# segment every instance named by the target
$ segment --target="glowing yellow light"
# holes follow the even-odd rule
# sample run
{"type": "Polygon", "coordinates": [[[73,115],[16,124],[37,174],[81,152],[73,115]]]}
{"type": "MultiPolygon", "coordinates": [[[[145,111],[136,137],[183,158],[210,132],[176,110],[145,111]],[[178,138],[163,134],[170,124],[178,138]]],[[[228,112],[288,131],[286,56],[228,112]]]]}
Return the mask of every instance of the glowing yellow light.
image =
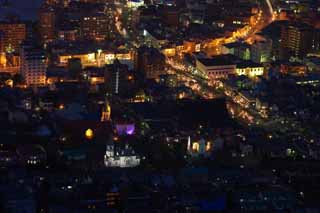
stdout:
{"type": "Polygon", "coordinates": [[[95,54],[94,53],[90,53],[86,56],[88,57],[88,61],[93,62],[91,61],[95,61],[95,54]]]}
{"type": "Polygon", "coordinates": [[[192,144],[192,150],[195,152],[199,152],[200,147],[199,143],[196,142],[192,144]]]}
{"type": "Polygon", "coordinates": [[[65,104],[60,104],[59,107],[60,110],[63,110],[65,108],[64,105],[65,104]]]}
{"type": "Polygon", "coordinates": [[[97,82],[99,80],[95,77],[93,77],[92,76],[91,81],[93,84],[97,82]]]}
{"type": "Polygon", "coordinates": [[[12,88],[13,86],[13,80],[10,79],[6,81],[6,85],[12,88]]]}
{"type": "Polygon", "coordinates": [[[114,141],[118,141],[120,139],[116,136],[114,137],[113,138],[114,141]]]}
{"type": "Polygon", "coordinates": [[[133,76],[131,75],[129,75],[128,78],[129,81],[133,80],[133,76]]]}
{"type": "Polygon", "coordinates": [[[210,151],[211,149],[211,142],[207,142],[206,147],[206,151],[210,151]]]}
{"type": "Polygon", "coordinates": [[[90,128],[86,130],[85,133],[85,137],[90,140],[91,139],[94,137],[94,133],[92,129],[91,130],[90,128]]]}

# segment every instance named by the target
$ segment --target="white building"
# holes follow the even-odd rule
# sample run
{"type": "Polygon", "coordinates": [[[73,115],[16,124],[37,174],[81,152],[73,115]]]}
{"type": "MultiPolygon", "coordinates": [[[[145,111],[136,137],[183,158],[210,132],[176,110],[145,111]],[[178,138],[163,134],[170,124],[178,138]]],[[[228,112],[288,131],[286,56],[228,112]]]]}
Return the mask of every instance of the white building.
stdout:
{"type": "Polygon", "coordinates": [[[140,158],[131,147],[127,144],[124,147],[116,146],[115,143],[110,143],[112,144],[107,144],[106,148],[106,152],[104,158],[104,163],[106,167],[118,167],[122,168],[135,167],[139,165],[141,160],[140,158]]]}
{"type": "Polygon", "coordinates": [[[144,6],[144,0],[128,0],[127,3],[127,7],[133,9],[137,9],[139,7],[144,6]]]}
{"type": "Polygon", "coordinates": [[[46,84],[46,58],[43,50],[38,48],[36,48],[31,44],[26,44],[26,43],[22,45],[20,53],[21,55],[21,74],[25,82],[28,86],[42,86],[46,84]]]}
{"type": "Polygon", "coordinates": [[[232,74],[235,74],[236,70],[236,65],[233,61],[228,59],[229,55],[220,55],[222,56],[217,56],[210,58],[198,58],[196,61],[196,68],[203,73],[207,74],[210,80],[225,78],[232,74]]]}
{"type": "Polygon", "coordinates": [[[237,63],[236,70],[236,74],[239,75],[244,75],[249,77],[253,77],[260,76],[264,74],[264,68],[261,64],[252,62],[247,60],[248,61],[243,61],[239,63],[237,63]]]}

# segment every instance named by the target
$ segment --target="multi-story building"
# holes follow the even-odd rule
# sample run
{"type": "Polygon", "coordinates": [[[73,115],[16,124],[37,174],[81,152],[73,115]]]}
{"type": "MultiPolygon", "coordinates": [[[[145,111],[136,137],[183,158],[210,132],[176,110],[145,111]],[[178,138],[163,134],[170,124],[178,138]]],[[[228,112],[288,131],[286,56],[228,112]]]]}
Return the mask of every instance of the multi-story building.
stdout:
{"type": "Polygon", "coordinates": [[[0,33],[1,31],[0,40],[0,52],[6,52],[10,53],[14,52],[18,52],[20,44],[26,37],[26,26],[24,23],[18,22],[0,22],[0,33]]]}
{"type": "Polygon", "coordinates": [[[127,87],[126,85],[128,78],[128,68],[126,65],[122,64],[117,60],[115,60],[114,63],[106,66],[105,77],[105,82],[107,90],[110,94],[117,94],[115,95],[123,94],[127,87]]]}
{"type": "Polygon", "coordinates": [[[66,28],[62,28],[58,30],[58,39],[66,41],[75,41],[77,38],[78,33],[77,29],[73,28],[64,27],[66,28]]]}
{"type": "Polygon", "coordinates": [[[234,55],[239,58],[245,60],[249,60],[250,58],[250,46],[248,43],[242,42],[232,42],[234,43],[229,43],[222,46],[221,52],[224,54],[230,54],[234,55]]]}
{"type": "Polygon", "coordinates": [[[48,43],[52,42],[55,38],[55,33],[56,15],[55,10],[50,6],[46,4],[45,4],[40,8],[39,15],[39,28],[41,39],[43,43],[48,43]]]}
{"type": "Polygon", "coordinates": [[[28,86],[42,86],[46,84],[46,57],[43,50],[41,48],[35,47],[32,43],[26,42],[22,44],[20,52],[21,56],[21,62],[20,71],[23,78],[25,82],[28,86]]]}
{"type": "Polygon", "coordinates": [[[107,16],[103,13],[96,13],[94,14],[90,14],[83,17],[82,16],[81,25],[81,34],[84,39],[91,40],[101,41],[105,40],[106,37],[109,32],[109,27],[110,29],[109,22],[107,16]]]}
{"type": "Polygon", "coordinates": [[[161,75],[166,74],[165,61],[165,56],[160,52],[156,49],[143,47],[138,49],[135,60],[135,65],[136,70],[144,74],[144,76],[148,79],[159,79],[160,74],[161,75]]]}
{"type": "Polygon", "coordinates": [[[290,24],[287,26],[283,26],[281,32],[281,57],[282,59],[286,59],[291,56],[301,58],[311,51],[312,47],[313,29],[312,27],[306,24],[300,23],[292,23],[294,24],[290,24]]]}
{"type": "Polygon", "coordinates": [[[196,68],[203,73],[205,73],[209,76],[210,80],[225,78],[232,74],[235,74],[236,70],[236,63],[229,59],[229,55],[220,55],[222,56],[217,56],[210,58],[197,58],[196,63],[196,68]]]}
{"type": "Polygon", "coordinates": [[[261,64],[252,62],[247,60],[248,61],[243,61],[239,63],[236,64],[236,74],[239,75],[244,75],[250,77],[262,76],[264,73],[264,68],[261,64]]]}
{"type": "Polygon", "coordinates": [[[251,53],[251,60],[256,63],[263,63],[270,62],[270,61],[272,57],[272,40],[270,39],[264,39],[266,40],[258,41],[257,41],[251,45],[250,51],[251,53]]]}

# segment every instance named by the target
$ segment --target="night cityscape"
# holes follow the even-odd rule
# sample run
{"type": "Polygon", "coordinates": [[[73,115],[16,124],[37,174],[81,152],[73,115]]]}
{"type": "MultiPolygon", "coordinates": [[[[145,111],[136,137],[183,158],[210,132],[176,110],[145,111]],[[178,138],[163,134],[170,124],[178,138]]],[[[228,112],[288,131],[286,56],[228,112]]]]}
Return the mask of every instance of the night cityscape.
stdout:
{"type": "Polygon", "coordinates": [[[236,213],[247,212],[320,213],[320,0],[0,0],[0,213],[154,213],[194,213],[201,212],[236,213]]]}

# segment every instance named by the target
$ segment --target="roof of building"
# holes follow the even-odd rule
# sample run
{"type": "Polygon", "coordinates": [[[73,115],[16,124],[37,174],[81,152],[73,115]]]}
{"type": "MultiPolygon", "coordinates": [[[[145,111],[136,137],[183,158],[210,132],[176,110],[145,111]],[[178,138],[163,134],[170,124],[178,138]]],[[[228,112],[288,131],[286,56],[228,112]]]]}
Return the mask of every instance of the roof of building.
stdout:
{"type": "Polygon", "coordinates": [[[235,48],[239,47],[250,48],[250,45],[248,43],[242,42],[231,42],[233,43],[228,43],[222,46],[224,46],[228,48],[235,48]]]}
{"type": "Polygon", "coordinates": [[[263,65],[258,63],[253,62],[253,61],[248,60],[244,60],[236,64],[237,66],[237,68],[250,68],[263,67],[263,65]]]}
{"type": "Polygon", "coordinates": [[[216,56],[209,58],[198,58],[197,60],[201,63],[206,66],[213,66],[230,65],[235,65],[236,63],[234,62],[235,56],[231,55],[218,55],[220,56],[216,56]]]}

